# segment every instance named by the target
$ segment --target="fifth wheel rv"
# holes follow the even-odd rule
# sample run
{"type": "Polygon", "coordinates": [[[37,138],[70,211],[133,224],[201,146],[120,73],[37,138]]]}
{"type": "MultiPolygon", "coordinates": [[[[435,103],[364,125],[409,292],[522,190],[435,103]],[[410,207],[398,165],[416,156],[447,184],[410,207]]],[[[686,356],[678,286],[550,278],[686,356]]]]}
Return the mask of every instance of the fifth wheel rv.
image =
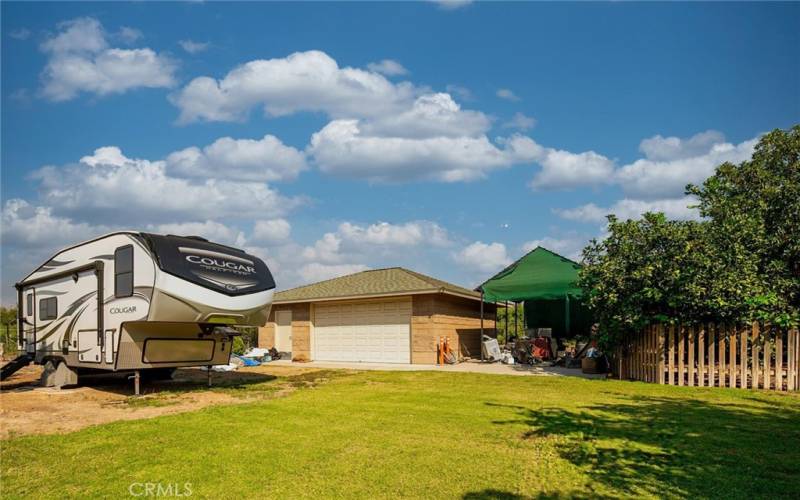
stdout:
{"type": "Polygon", "coordinates": [[[267,322],[275,286],[272,275],[263,261],[238,249],[210,242],[200,237],[128,232],[117,232],[63,250],[15,285],[18,293],[18,343],[23,355],[4,369],[3,379],[18,367],[32,362],[45,365],[43,384],[58,386],[77,383],[78,374],[98,370],[136,372],[137,388],[139,371],[150,370],[152,374],[166,374],[178,367],[229,364],[235,325],[262,326],[267,322]]]}

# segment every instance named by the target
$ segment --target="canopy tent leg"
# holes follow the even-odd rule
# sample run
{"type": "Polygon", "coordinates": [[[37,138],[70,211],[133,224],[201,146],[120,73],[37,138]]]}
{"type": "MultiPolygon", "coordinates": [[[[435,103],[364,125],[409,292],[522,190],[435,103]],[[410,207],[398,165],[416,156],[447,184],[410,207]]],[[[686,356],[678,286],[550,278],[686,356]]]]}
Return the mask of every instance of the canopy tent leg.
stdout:
{"type": "Polygon", "coordinates": [[[508,302],[506,299],[505,303],[505,307],[504,311],[505,315],[504,327],[504,331],[505,341],[507,345],[509,343],[508,328],[508,314],[509,310],[508,306],[508,302]]]}
{"type": "Polygon", "coordinates": [[[493,302],[494,308],[494,323],[493,327],[494,333],[494,338],[496,339],[498,338],[497,319],[497,302],[495,301],[493,302]]]}
{"type": "Polygon", "coordinates": [[[519,320],[518,322],[519,316],[519,302],[515,302],[514,316],[515,322],[515,339],[519,338],[519,320]]]}
{"type": "Polygon", "coordinates": [[[570,301],[568,293],[565,297],[565,333],[568,337],[570,334],[570,301]]]}

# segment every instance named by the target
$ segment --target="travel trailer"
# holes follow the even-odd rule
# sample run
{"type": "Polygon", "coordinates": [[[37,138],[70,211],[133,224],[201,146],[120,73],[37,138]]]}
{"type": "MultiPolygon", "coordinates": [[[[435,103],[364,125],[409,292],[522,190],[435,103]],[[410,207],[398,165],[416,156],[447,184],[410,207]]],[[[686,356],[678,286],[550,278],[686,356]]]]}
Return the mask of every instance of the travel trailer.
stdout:
{"type": "Polygon", "coordinates": [[[138,388],[139,373],[154,375],[169,374],[177,367],[229,364],[233,337],[239,333],[231,327],[238,325],[263,326],[267,321],[275,286],[271,273],[263,261],[238,249],[210,242],[200,237],[150,234],[137,232],[117,232],[62,250],[15,285],[18,293],[18,343],[23,354],[6,373],[30,362],[45,365],[43,384],[60,386],[77,383],[78,374],[98,371],[134,371],[138,388]]]}

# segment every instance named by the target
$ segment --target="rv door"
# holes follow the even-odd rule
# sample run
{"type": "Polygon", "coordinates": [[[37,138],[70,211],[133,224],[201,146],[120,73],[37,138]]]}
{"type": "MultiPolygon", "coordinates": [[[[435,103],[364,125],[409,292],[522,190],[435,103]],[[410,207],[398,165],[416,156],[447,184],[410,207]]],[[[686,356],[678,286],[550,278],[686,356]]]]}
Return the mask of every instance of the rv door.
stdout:
{"type": "Polygon", "coordinates": [[[21,312],[21,316],[19,345],[29,354],[33,354],[35,350],[36,314],[35,313],[35,288],[30,288],[23,291],[22,296],[22,302],[19,306],[21,312]]]}
{"type": "Polygon", "coordinates": [[[98,335],[98,295],[101,291],[98,286],[98,277],[93,269],[85,268],[63,273],[51,280],[37,284],[34,296],[34,308],[35,330],[31,344],[35,344],[36,354],[57,353],[66,349],[71,352],[79,352],[79,360],[95,362],[96,352],[102,344],[102,335],[98,335]]]}

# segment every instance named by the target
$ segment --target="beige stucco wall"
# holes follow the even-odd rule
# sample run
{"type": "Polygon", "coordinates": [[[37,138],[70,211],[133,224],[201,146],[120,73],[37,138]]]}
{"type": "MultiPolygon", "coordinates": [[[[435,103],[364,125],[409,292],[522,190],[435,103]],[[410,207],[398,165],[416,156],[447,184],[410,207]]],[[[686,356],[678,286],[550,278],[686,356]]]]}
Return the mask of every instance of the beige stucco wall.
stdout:
{"type": "Polygon", "coordinates": [[[276,311],[292,310],[292,358],[299,360],[310,360],[310,330],[311,326],[310,309],[310,303],[275,305],[271,309],[268,321],[266,326],[259,329],[258,343],[259,347],[266,348],[271,348],[275,346],[275,315],[276,311]]]}
{"type": "MultiPolygon", "coordinates": [[[[443,294],[414,295],[411,330],[412,340],[411,361],[416,364],[435,364],[437,360],[437,348],[440,338],[449,338],[451,348],[460,356],[480,357],[480,301],[443,294]]],[[[484,304],[484,333],[493,335],[495,308],[492,304],[484,304]]]]}
{"type": "MultiPolygon", "coordinates": [[[[437,347],[440,337],[449,337],[451,348],[461,356],[479,357],[480,319],[480,305],[479,301],[438,293],[412,296],[411,339],[411,362],[415,364],[435,364],[437,359],[437,347]]],[[[307,303],[273,305],[267,326],[259,329],[259,347],[270,348],[275,344],[275,311],[292,310],[292,358],[298,360],[311,360],[311,337],[313,304],[307,303]]],[[[493,334],[495,310],[492,304],[485,304],[484,330],[488,334],[493,334]]]]}

